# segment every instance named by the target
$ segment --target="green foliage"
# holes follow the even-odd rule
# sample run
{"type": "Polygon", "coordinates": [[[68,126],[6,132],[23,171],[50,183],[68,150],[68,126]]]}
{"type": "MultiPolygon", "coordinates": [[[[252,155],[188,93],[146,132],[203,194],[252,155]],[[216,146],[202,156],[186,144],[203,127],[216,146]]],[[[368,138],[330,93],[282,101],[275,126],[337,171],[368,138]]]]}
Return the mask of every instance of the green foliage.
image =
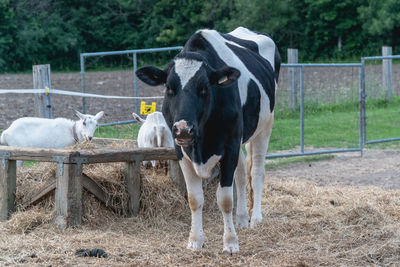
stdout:
{"type": "MultiPolygon", "coordinates": [[[[32,64],[50,63],[53,70],[75,70],[79,68],[79,53],[181,45],[199,28],[212,28],[226,33],[239,26],[244,26],[256,31],[269,33],[277,43],[285,63],[287,48],[299,48],[299,61],[311,61],[357,59],[366,55],[379,55],[381,45],[392,45],[396,54],[396,48],[400,43],[400,0],[377,1],[373,0],[340,0],[336,1],[324,0],[219,0],[204,1],[190,0],[106,0],[102,1],[78,0],[0,0],[0,72],[30,70],[32,64]]],[[[120,62],[110,58],[108,64],[115,67],[120,62]]],[[[165,56],[159,60],[168,61],[165,56]]]]}
{"type": "Polygon", "coordinates": [[[7,55],[9,52],[11,46],[12,48],[13,40],[13,33],[15,30],[16,26],[14,22],[14,13],[12,9],[9,4],[10,0],[0,1],[0,70],[6,66],[7,62],[7,55]]]}

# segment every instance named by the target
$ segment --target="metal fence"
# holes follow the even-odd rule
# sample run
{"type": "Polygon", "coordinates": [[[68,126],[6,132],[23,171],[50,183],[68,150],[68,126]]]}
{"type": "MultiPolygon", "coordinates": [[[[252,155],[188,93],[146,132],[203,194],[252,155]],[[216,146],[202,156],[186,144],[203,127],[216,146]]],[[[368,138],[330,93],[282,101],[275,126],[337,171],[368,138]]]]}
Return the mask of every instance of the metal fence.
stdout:
{"type": "MultiPolygon", "coordinates": [[[[137,69],[137,61],[138,63],[137,54],[149,53],[171,51],[176,50],[180,50],[184,47],[180,46],[174,47],[155,48],[145,49],[141,49],[118,51],[104,52],[80,53],[81,78],[81,82],[82,94],[87,92],[86,84],[86,80],[85,60],[90,57],[114,56],[119,55],[132,55],[132,78],[131,82],[133,85],[133,96],[137,97],[139,96],[138,91],[139,93],[138,86],[138,82],[137,78],[135,74],[137,69]]],[[[101,126],[106,126],[110,125],[123,124],[135,122],[135,120],[123,120],[125,121],[120,121],[102,124],[101,126]]],[[[82,99],[82,109],[85,114],[87,111],[87,100],[84,96],[82,99]]],[[[139,113],[139,99],[135,99],[135,105],[136,113],[139,113]]]]}
{"type": "MultiPolygon", "coordinates": [[[[300,83],[299,97],[298,95],[300,106],[300,136],[299,140],[300,146],[300,152],[289,153],[271,154],[266,156],[266,158],[292,157],[299,156],[314,155],[332,153],[353,152],[362,151],[363,147],[361,140],[362,133],[360,128],[359,137],[360,135],[358,147],[351,148],[335,149],[322,150],[312,149],[305,151],[305,141],[304,143],[305,135],[305,118],[304,114],[305,98],[305,82],[304,73],[306,68],[344,68],[342,67],[350,68],[354,68],[360,69],[363,65],[359,63],[326,64],[305,64],[298,63],[294,64],[282,64],[281,66],[285,68],[286,67],[289,69],[295,69],[299,70],[299,85],[300,83]]],[[[279,85],[279,89],[283,89],[288,86],[284,83],[285,84],[279,85]]],[[[361,71],[359,71],[359,75],[357,79],[359,81],[361,80],[361,71]]],[[[358,83],[358,88],[360,88],[360,81],[358,83]]],[[[360,126],[361,128],[361,114],[360,116],[360,126]]],[[[281,77],[279,83],[281,84],[281,77]]],[[[296,89],[294,93],[296,94],[296,89]]],[[[294,92],[289,92],[290,94],[294,92]]],[[[318,100],[321,102],[322,100],[318,100]]]]}
{"type": "MultiPolygon", "coordinates": [[[[400,137],[394,137],[375,139],[368,140],[367,135],[367,125],[374,122],[368,121],[367,110],[367,100],[376,97],[385,98],[389,101],[393,100],[393,95],[400,95],[400,86],[397,86],[395,91],[393,79],[392,59],[400,59],[400,55],[393,55],[391,56],[385,56],[363,57],[361,59],[361,72],[360,97],[360,119],[362,122],[360,126],[362,132],[362,136],[361,136],[363,144],[373,144],[400,140],[400,137]],[[386,67],[386,78],[384,73],[378,77],[378,82],[373,81],[375,75],[368,74],[368,68],[367,61],[382,60],[383,73],[386,67]],[[372,84],[373,88],[368,88],[367,84],[372,84]],[[369,80],[367,80],[368,77],[373,77],[369,80]]],[[[396,127],[395,123],[396,119],[400,130],[400,116],[396,113],[393,117],[394,121],[390,122],[396,127]]],[[[398,75],[394,75],[398,79],[398,75]]],[[[372,65],[373,68],[376,65],[372,65]]],[[[398,80],[396,81],[400,84],[398,80]]]]}
{"type": "MultiPolygon", "coordinates": [[[[290,64],[282,64],[277,93],[276,110],[287,108],[293,102],[293,98],[298,102],[300,114],[299,122],[299,147],[298,151],[287,153],[280,153],[267,155],[266,158],[274,158],[348,152],[362,152],[364,145],[381,142],[400,140],[400,138],[391,138],[371,140],[367,140],[366,133],[367,128],[366,103],[367,96],[366,89],[366,80],[370,75],[366,71],[366,60],[376,60],[399,59],[400,56],[383,56],[381,57],[366,57],[362,58],[361,63],[321,64],[304,64],[300,63],[290,64]],[[305,119],[304,110],[305,104],[319,105],[324,104],[340,104],[344,101],[359,102],[359,112],[357,120],[358,128],[358,140],[354,141],[355,146],[350,148],[318,149],[310,148],[305,145],[305,119]],[[293,84],[298,84],[299,90],[292,91],[293,84]],[[329,69],[323,75],[319,71],[322,69],[329,69]],[[326,78],[329,81],[321,81],[326,78]]],[[[81,54],[82,93],[86,93],[85,82],[85,58],[90,57],[129,54],[133,54],[132,61],[134,96],[139,96],[139,87],[135,72],[137,68],[137,54],[144,53],[158,52],[176,50],[181,50],[183,47],[169,47],[165,48],[142,49],[122,51],[90,53],[85,53],[81,54]]],[[[110,125],[128,123],[134,122],[132,121],[120,121],[102,125],[110,125]]],[[[84,97],[82,103],[83,111],[86,112],[86,101],[84,97]]],[[[136,111],[139,113],[138,99],[136,101],[136,111]]],[[[386,95],[391,95],[391,90],[386,95]]],[[[392,84],[388,85],[391,89],[392,84]]],[[[392,70],[390,66],[390,74],[392,70]]]]}

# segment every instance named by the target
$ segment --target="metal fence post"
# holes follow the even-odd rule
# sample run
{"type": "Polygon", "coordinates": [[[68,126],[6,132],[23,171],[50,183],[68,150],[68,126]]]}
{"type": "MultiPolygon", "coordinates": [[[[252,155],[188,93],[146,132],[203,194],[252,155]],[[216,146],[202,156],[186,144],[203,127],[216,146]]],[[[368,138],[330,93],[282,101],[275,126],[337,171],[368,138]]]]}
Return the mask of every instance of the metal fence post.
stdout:
{"type": "Polygon", "coordinates": [[[359,143],[361,151],[361,156],[362,154],[363,145],[366,143],[366,96],[367,96],[365,92],[365,60],[363,57],[361,61],[360,74],[360,86],[359,97],[360,117],[360,139],[359,143]]]}
{"type": "MultiPolygon", "coordinates": [[[[297,94],[298,80],[297,71],[298,71],[296,67],[294,67],[288,69],[289,84],[288,85],[288,100],[289,108],[293,110],[297,109],[297,94]]],[[[287,51],[288,55],[288,63],[290,64],[294,64],[298,63],[298,50],[296,49],[290,49],[290,47],[287,51]]]]}
{"type": "MultiPolygon", "coordinates": [[[[134,96],[137,97],[138,97],[138,83],[136,74],[137,66],[137,54],[135,51],[133,54],[133,66],[134,84],[134,96]]],[[[140,114],[139,104],[139,100],[137,98],[135,101],[136,109],[136,113],[139,114],[140,114]]]]}
{"type": "Polygon", "coordinates": [[[304,66],[301,66],[300,71],[300,104],[301,122],[300,126],[301,130],[301,153],[304,153],[304,66]]]}
{"type": "MultiPolygon", "coordinates": [[[[386,96],[387,100],[391,101],[393,100],[392,87],[392,59],[383,59],[382,66],[382,78],[383,88],[387,90],[386,96]]],[[[382,49],[382,56],[391,56],[392,54],[392,47],[387,46],[383,46],[382,49]]]]}
{"type": "MultiPolygon", "coordinates": [[[[33,89],[43,89],[47,88],[51,89],[51,82],[50,67],[49,63],[44,65],[33,65],[33,89]]],[[[45,94],[35,94],[34,101],[36,112],[37,117],[47,118],[51,118],[53,117],[52,113],[52,109],[50,96],[49,92],[45,94]]]]}
{"type": "MultiPolygon", "coordinates": [[[[84,93],[86,92],[85,85],[85,65],[84,57],[81,53],[80,55],[80,59],[81,71],[81,81],[82,93],[84,93]]],[[[82,97],[82,109],[84,114],[86,114],[86,101],[85,97],[82,97]]]]}

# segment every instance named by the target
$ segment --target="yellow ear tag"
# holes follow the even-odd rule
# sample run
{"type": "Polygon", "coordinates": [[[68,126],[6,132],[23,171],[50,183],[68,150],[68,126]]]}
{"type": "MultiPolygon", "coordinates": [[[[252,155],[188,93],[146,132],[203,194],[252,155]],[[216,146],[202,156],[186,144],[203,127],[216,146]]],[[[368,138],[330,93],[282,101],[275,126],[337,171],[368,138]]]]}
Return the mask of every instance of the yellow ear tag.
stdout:
{"type": "Polygon", "coordinates": [[[141,101],[140,112],[140,114],[145,115],[146,115],[150,114],[156,111],[156,102],[152,102],[152,104],[147,106],[145,101],[141,101]]]}
{"type": "Polygon", "coordinates": [[[218,80],[218,84],[221,84],[227,81],[229,79],[227,78],[229,77],[225,76],[223,77],[218,80]]]}
{"type": "Polygon", "coordinates": [[[45,86],[46,91],[45,94],[48,95],[50,91],[49,87],[47,86],[45,86]]]}

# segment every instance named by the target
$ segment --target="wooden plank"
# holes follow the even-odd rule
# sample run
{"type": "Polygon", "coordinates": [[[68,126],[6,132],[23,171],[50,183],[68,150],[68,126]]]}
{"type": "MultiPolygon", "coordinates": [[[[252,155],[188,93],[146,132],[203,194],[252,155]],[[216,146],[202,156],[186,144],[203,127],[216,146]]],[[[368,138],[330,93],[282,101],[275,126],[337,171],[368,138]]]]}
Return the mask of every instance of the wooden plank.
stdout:
{"type": "Polygon", "coordinates": [[[23,202],[22,205],[24,208],[34,205],[40,201],[45,197],[53,192],[56,188],[56,180],[51,181],[51,182],[44,185],[36,191],[31,198],[23,202]]]}
{"type": "Polygon", "coordinates": [[[85,159],[85,163],[92,163],[115,162],[126,162],[134,160],[172,160],[177,159],[176,154],[174,148],[138,148],[134,149],[112,150],[100,150],[98,149],[90,151],[86,151],[80,150],[79,153],[74,155],[71,160],[74,162],[74,156],[77,160],[80,158],[85,159]]]}
{"type": "Polygon", "coordinates": [[[0,159],[0,200],[0,221],[7,220],[11,214],[15,211],[16,182],[16,160],[9,160],[5,158],[0,159]]]}
{"type": "Polygon", "coordinates": [[[142,148],[120,149],[116,150],[106,149],[80,150],[52,149],[31,148],[4,146],[0,146],[0,151],[10,153],[8,158],[14,160],[25,160],[53,162],[75,163],[80,160],[85,160],[80,163],[94,163],[117,162],[124,162],[135,160],[176,160],[177,158],[174,148],[142,148]]]}
{"type": "MultiPolygon", "coordinates": [[[[289,80],[288,89],[287,94],[288,92],[288,101],[289,107],[293,110],[297,109],[298,103],[297,99],[298,77],[298,69],[295,67],[289,67],[288,70],[288,76],[289,80]]],[[[289,48],[287,49],[288,59],[288,63],[290,64],[294,64],[298,63],[298,50],[289,48]]]]}
{"type": "Polygon", "coordinates": [[[90,177],[83,173],[81,179],[82,177],[82,185],[87,191],[91,193],[99,200],[105,204],[107,203],[107,193],[90,177]]]}
{"type": "Polygon", "coordinates": [[[140,174],[140,161],[132,161],[126,163],[126,174],[125,178],[126,189],[128,193],[129,197],[128,205],[127,209],[128,213],[128,216],[135,216],[139,214],[140,208],[141,181],[140,174]]]}
{"type": "MultiPolygon", "coordinates": [[[[106,204],[107,200],[107,193],[105,193],[99,185],[91,178],[85,174],[83,173],[81,178],[82,180],[82,185],[87,191],[91,193],[99,200],[105,204],[106,204]]],[[[40,201],[45,197],[53,192],[56,188],[56,180],[55,180],[40,187],[34,195],[23,203],[22,206],[26,208],[32,205],[34,205],[40,201]]]]}
{"type": "Polygon", "coordinates": [[[64,229],[70,226],[75,226],[81,224],[82,214],[82,184],[81,180],[82,172],[82,168],[81,164],[64,164],[58,164],[58,169],[56,173],[56,184],[55,205],[56,223],[60,228],[64,229]]]}
{"type": "MultiPolygon", "coordinates": [[[[51,81],[50,64],[46,64],[42,65],[33,65],[33,89],[45,89],[45,87],[51,88],[51,81]]],[[[34,94],[34,102],[36,114],[37,117],[48,118],[53,118],[52,110],[50,94],[34,94]]]]}
{"type": "MultiPolygon", "coordinates": [[[[382,80],[384,89],[386,89],[386,96],[387,100],[392,101],[393,99],[392,84],[393,80],[392,75],[392,59],[383,59],[382,64],[382,80]]],[[[388,46],[383,46],[382,49],[382,56],[391,56],[392,54],[392,47],[388,46]]]]}
{"type": "Polygon", "coordinates": [[[72,150],[56,149],[29,148],[22,147],[0,146],[0,151],[5,152],[11,154],[7,157],[12,160],[26,160],[39,161],[54,162],[59,161],[61,158],[63,162],[68,163],[70,162],[70,156],[76,154],[76,151],[72,150]]]}

